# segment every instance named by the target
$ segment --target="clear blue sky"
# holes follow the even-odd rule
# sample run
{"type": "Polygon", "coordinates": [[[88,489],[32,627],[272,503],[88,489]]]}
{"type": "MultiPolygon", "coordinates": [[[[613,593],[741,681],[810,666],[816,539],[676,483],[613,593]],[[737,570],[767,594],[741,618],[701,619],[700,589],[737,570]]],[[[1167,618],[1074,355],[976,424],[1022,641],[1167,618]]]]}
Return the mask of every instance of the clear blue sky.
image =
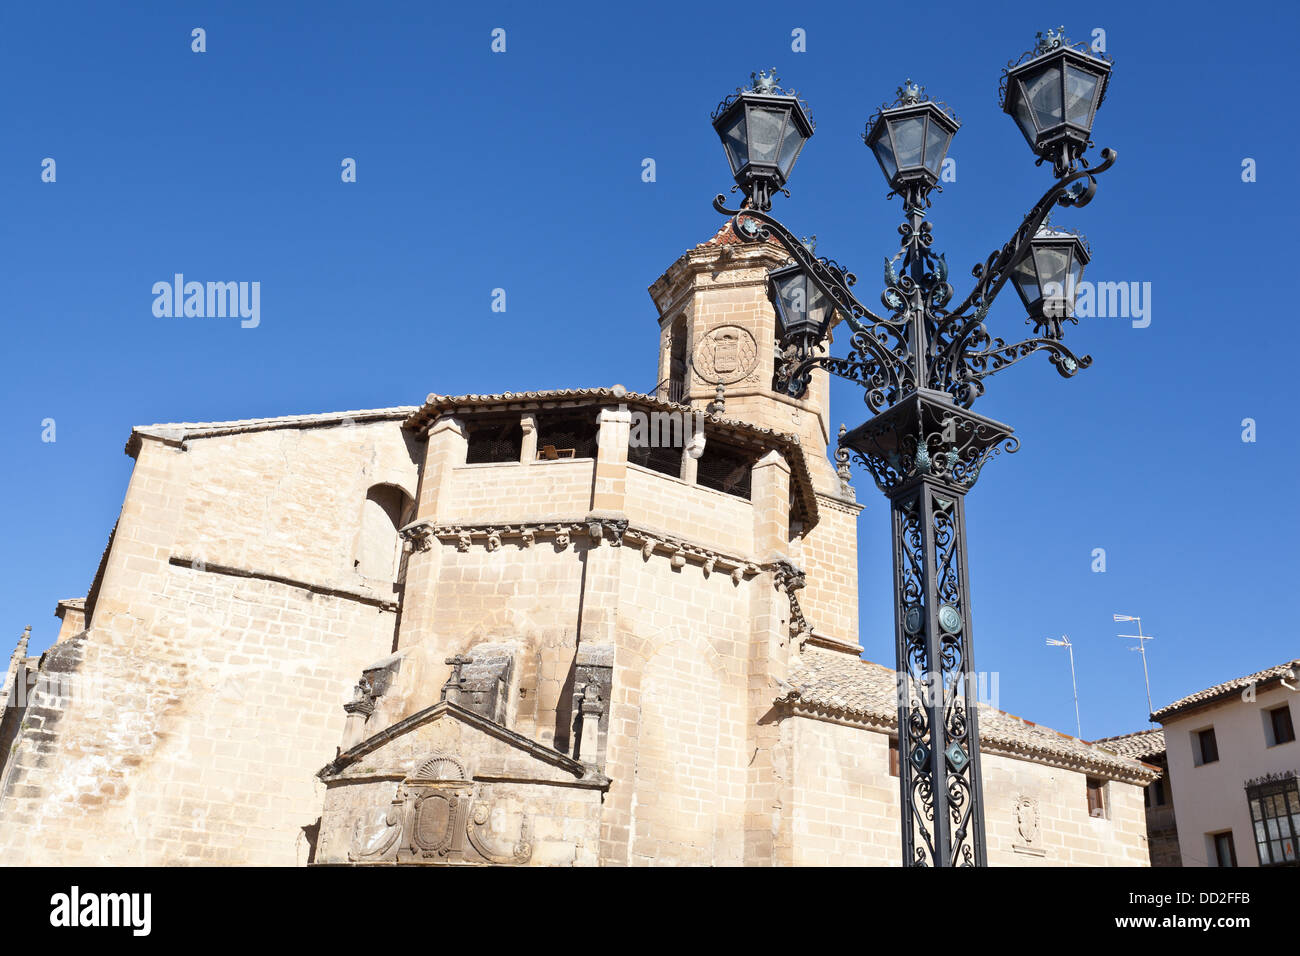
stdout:
{"type": "MultiPolygon", "coordinates": [[[[53,640],[55,601],[85,594],[130,477],[122,447],[132,424],[231,419],[419,403],[430,390],[448,393],[621,383],[642,390],[655,383],[656,315],[645,289],[680,253],[718,228],[709,200],[731,184],[708,114],[751,71],[772,66],[811,102],[818,128],[775,212],[860,275],[863,299],[875,301],[882,256],[893,252],[900,213],[859,137],[865,118],[908,76],[954,107],[964,123],[951,148],[959,171],[932,211],[938,240],[964,296],[969,266],[1000,245],[1050,180],[996,102],[999,71],[1045,28],[1063,23],[1077,40],[1102,27],[1116,72],[1094,132],[1121,155],[1090,208],[1055,218],[1088,234],[1095,252],[1088,279],[1152,283],[1152,324],[1141,330],[1118,318],[1089,319],[1066,339],[1096,365],[1067,383],[1040,356],[997,377],[976,410],[1016,426],[1024,448],[990,465],[968,502],[978,669],[998,672],[1001,707],[1067,731],[1074,727],[1067,659],[1043,640],[1067,632],[1076,644],[1085,737],[1120,733],[1146,725],[1141,666],[1110,617],[1117,610],[1145,617],[1155,704],[1295,656],[1297,430],[1291,360],[1299,344],[1293,315],[1296,12],[1293,5],[1179,5],[1176,15],[1135,3],[1008,5],[925,4],[910,43],[902,11],[855,4],[504,5],[498,4],[8,4],[0,16],[1,303],[4,327],[1,629],[7,643],[31,622],[37,649],[53,640]],[[242,330],[236,320],[155,318],[151,285],[179,271],[194,279],[261,281],[261,327],[242,330]],[[358,183],[340,183],[342,158],[357,159],[358,183]],[[207,53],[191,53],[191,28],[207,29],[207,53]],[[1241,182],[1243,158],[1258,161],[1258,183],[1241,182]],[[57,160],[57,183],[40,182],[43,158],[57,160]],[[507,30],[507,53],[492,54],[490,32],[507,30]],[[1241,442],[1244,417],[1257,419],[1258,442],[1241,442]],[[507,313],[489,311],[496,287],[507,289],[507,313]],[[1091,572],[1093,548],[1106,549],[1107,572],[1091,572]],[[806,30],[808,52],[791,52],[793,29],[806,30]],[[641,182],[643,158],[656,160],[657,182],[641,182]],[[56,419],[57,441],[41,442],[44,418],[56,419]]],[[[873,660],[892,661],[887,507],[861,474],[862,642],[873,660]]],[[[1024,317],[1009,289],[989,316],[994,331],[1017,336],[1024,317]]],[[[835,389],[833,417],[854,424],[867,414],[853,385],[835,389]]]]}

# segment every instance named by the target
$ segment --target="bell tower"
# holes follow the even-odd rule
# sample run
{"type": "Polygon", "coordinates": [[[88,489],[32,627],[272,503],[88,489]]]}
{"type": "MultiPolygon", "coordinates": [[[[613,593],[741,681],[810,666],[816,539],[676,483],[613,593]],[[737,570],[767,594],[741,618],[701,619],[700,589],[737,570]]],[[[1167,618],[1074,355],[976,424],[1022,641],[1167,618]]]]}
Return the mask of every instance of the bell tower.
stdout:
{"type": "Polygon", "coordinates": [[[828,405],[829,393],[828,372],[816,370],[806,394],[797,400],[773,388],[779,320],[772,301],[768,273],[787,261],[787,253],[775,242],[745,242],[736,236],[729,220],[716,235],[683,255],[648,288],[659,314],[660,340],[656,397],[704,409],[714,406],[721,386],[724,408],[722,415],[800,437],[817,491],[839,495],[839,481],[826,455],[832,434],[828,405]]]}

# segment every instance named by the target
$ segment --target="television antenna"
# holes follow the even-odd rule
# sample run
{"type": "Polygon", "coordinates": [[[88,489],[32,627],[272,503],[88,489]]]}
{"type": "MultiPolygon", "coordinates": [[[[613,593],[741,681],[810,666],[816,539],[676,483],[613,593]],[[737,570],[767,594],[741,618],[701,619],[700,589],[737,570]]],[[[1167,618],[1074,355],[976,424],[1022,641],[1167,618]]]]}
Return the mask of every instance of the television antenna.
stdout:
{"type": "Polygon", "coordinates": [[[1046,638],[1046,645],[1051,646],[1065,646],[1069,652],[1076,717],[1076,726],[1077,736],[1082,739],[1081,725],[1078,696],[1077,683],[1073,654],[1073,646],[1066,634],[1059,639],[1046,638]]]}
{"type": "Polygon", "coordinates": [[[1148,635],[1143,635],[1141,625],[1141,618],[1137,616],[1123,615],[1117,613],[1113,615],[1113,620],[1117,622],[1136,622],[1138,634],[1134,635],[1128,635],[1122,634],[1117,636],[1122,638],[1135,639],[1139,641],[1138,646],[1128,648],[1133,651],[1139,651],[1142,657],[1147,698],[1149,719],[1154,710],[1150,694],[1149,673],[1145,651],[1145,643],[1155,638],[1148,635]]]}

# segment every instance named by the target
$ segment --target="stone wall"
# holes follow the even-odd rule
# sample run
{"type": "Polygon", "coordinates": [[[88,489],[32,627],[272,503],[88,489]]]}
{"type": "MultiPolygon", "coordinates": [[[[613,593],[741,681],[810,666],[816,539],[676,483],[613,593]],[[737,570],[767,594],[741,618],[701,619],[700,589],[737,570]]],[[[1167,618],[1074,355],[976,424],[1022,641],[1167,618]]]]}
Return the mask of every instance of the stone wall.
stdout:
{"type": "Polygon", "coordinates": [[[821,521],[800,540],[794,555],[796,561],[806,572],[807,584],[798,597],[804,614],[815,631],[854,645],[859,641],[858,604],[857,521],[862,509],[861,505],[824,495],[817,495],[821,521]]]}
{"type": "MultiPolygon", "coordinates": [[[[981,754],[989,864],[995,866],[1145,866],[1149,864],[1142,787],[1113,780],[1107,782],[1107,817],[1089,816],[1085,773],[992,753],[981,754]]],[[[793,754],[793,830],[796,864],[867,865],[899,866],[899,779],[890,773],[888,732],[796,716],[787,720],[786,738],[793,754]]]]}
{"type": "Polygon", "coordinates": [[[323,794],[312,774],[338,743],[345,717],[340,707],[362,667],[392,650],[396,617],[394,581],[366,579],[355,566],[368,487],[387,482],[414,493],[416,468],[399,420],[342,427],[277,429],[174,441],[143,438],[88,630],[52,648],[0,795],[0,857],[8,863],[166,865],[190,863],[289,864],[306,861],[323,794]]]}

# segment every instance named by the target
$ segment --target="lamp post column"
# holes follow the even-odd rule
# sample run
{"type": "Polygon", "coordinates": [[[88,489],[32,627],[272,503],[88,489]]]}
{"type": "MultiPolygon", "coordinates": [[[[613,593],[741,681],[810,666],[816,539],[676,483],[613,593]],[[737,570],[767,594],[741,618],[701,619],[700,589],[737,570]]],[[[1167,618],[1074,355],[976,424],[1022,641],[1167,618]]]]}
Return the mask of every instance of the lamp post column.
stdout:
{"type": "Polygon", "coordinates": [[[986,866],[986,847],[980,779],[976,687],[973,659],[963,492],[926,476],[908,484],[890,497],[893,549],[900,792],[904,865],[986,866]]]}
{"type": "Polygon", "coordinates": [[[901,828],[903,864],[925,866],[984,866],[987,862],[980,770],[976,675],[974,670],[964,500],[987,460],[1001,451],[1015,451],[1018,445],[1009,427],[955,405],[945,393],[920,388],[840,439],[840,445],[865,465],[890,502],[893,554],[901,828]]]}

